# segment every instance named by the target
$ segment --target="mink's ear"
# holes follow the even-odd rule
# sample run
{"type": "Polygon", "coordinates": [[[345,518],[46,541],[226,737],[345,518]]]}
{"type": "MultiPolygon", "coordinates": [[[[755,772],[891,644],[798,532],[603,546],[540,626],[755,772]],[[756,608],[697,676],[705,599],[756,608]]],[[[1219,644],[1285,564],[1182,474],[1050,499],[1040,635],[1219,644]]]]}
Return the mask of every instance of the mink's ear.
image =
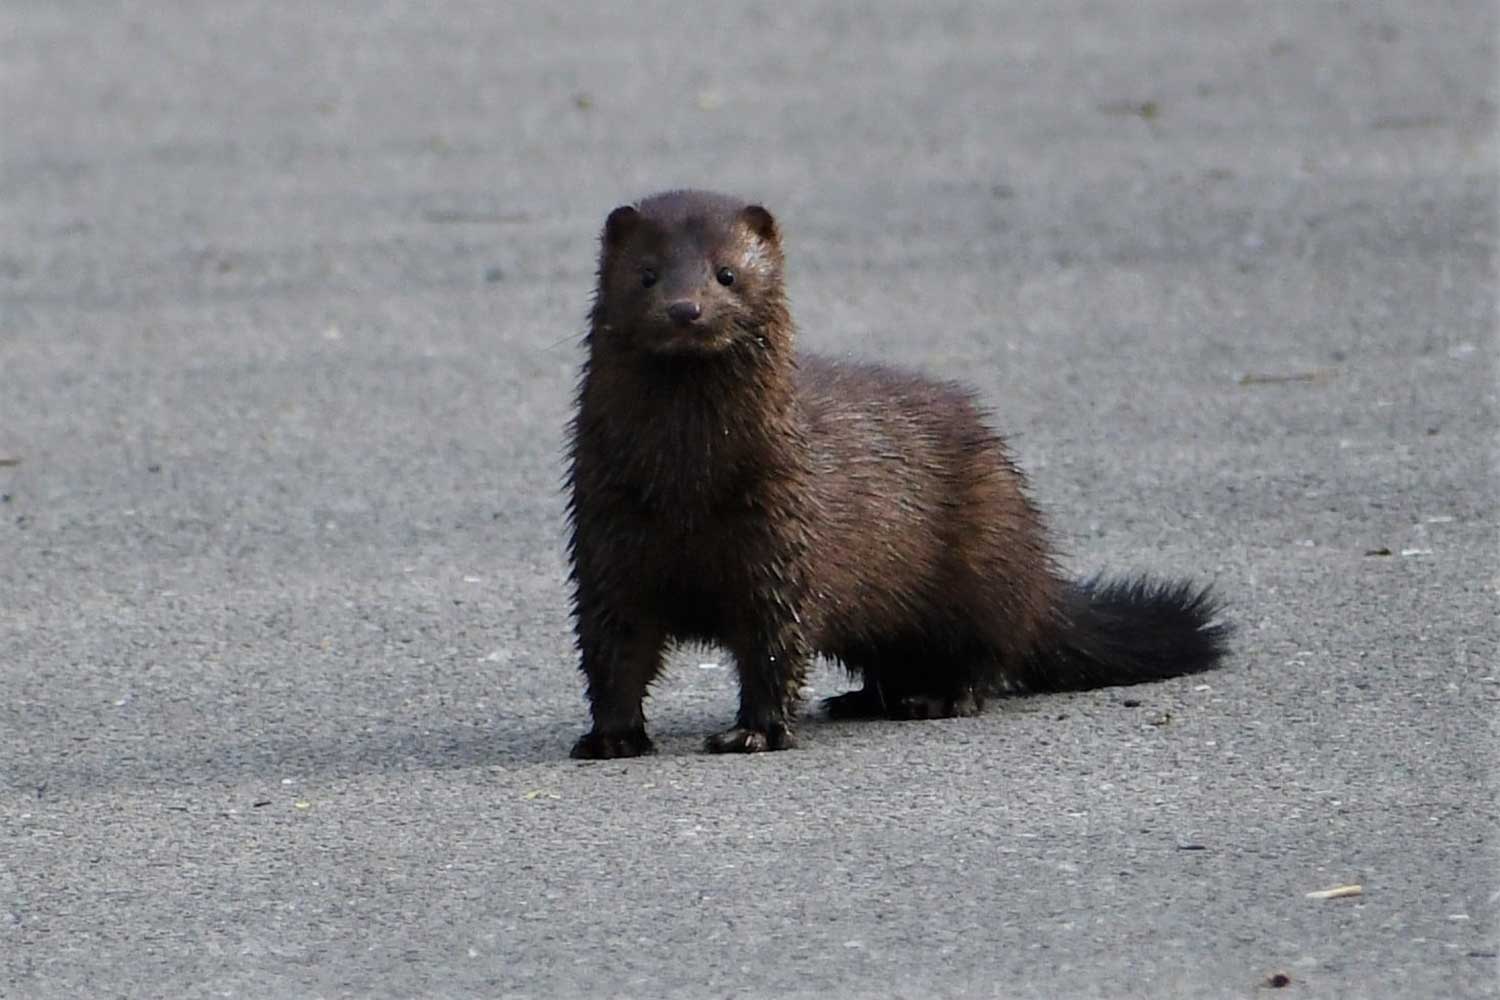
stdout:
{"type": "Polygon", "coordinates": [[[760,205],[750,205],[741,210],[740,217],[755,234],[768,243],[779,244],[779,234],[776,223],[770,212],[760,205]]]}
{"type": "Polygon", "coordinates": [[[640,214],[634,206],[626,205],[614,209],[607,218],[603,234],[604,245],[608,248],[616,247],[634,230],[640,218],[640,214]]]}

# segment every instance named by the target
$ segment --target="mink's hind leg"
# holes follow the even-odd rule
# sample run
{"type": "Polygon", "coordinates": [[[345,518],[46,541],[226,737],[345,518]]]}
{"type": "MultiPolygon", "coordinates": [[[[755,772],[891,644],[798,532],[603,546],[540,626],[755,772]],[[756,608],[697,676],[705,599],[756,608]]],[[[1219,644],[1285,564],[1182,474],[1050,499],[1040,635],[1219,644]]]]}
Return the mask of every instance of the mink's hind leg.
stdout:
{"type": "Polygon", "coordinates": [[[911,720],[968,717],[980,714],[983,708],[983,697],[971,686],[954,691],[909,695],[899,698],[890,705],[889,718],[899,720],[911,720]]]}
{"type": "Polygon", "coordinates": [[[833,658],[842,663],[851,675],[859,677],[863,683],[861,688],[823,699],[822,705],[829,718],[835,720],[856,720],[888,717],[894,695],[883,678],[879,656],[867,650],[840,649],[833,653],[833,658]]]}
{"type": "Polygon", "coordinates": [[[896,721],[975,716],[983,710],[983,691],[965,657],[940,656],[903,643],[899,648],[882,649],[880,656],[844,657],[846,666],[863,676],[863,688],[825,699],[823,703],[830,719],[888,718],[896,721]]]}
{"type": "Polygon", "coordinates": [[[830,719],[843,720],[882,718],[888,715],[887,703],[878,684],[867,676],[861,688],[823,699],[822,704],[830,719]]]}
{"type": "Polygon", "coordinates": [[[898,720],[912,720],[969,717],[980,714],[983,708],[986,687],[982,681],[984,656],[974,649],[961,647],[956,650],[937,655],[930,655],[922,662],[919,670],[912,670],[909,662],[907,674],[900,678],[903,687],[888,703],[888,717],[898,720]]]}
{"type": "Polygon", "coordinates": [[[661,668],[665,634],[659,627],[632,627],[620,625],[605,629],[579,623],[579,632],[583,671],[587,678],[594,728],[577,740],[570,755],[580,759],[601,759],[637,756],[654,752],[654,747],[645,730],[643,704],[647,688],[661,668]]]}
{"type": "Polygon", "coordinates": [[[972,686],[944,692],[907,693],[887,692],[868,680],[863,688],[824,699],[823,705],[830,719],[840,720],[881,718],[907,720],[966,717],[981,714],[984,699],[972,686]]]}

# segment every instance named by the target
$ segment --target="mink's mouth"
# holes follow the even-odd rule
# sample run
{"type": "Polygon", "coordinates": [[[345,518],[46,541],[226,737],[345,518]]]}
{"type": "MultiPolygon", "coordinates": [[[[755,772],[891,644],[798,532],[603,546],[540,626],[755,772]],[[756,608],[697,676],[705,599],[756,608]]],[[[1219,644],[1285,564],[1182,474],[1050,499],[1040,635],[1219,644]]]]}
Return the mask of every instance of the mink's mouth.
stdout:
{"type": "Polygon", "coordinates": [[[728,333],[722,330],[692,326],[687,327],[674,325],[654,332],[642,345],[651,353],[668,356],[709,356],[721,353],[732,346],[734,338],[728,333]]]}

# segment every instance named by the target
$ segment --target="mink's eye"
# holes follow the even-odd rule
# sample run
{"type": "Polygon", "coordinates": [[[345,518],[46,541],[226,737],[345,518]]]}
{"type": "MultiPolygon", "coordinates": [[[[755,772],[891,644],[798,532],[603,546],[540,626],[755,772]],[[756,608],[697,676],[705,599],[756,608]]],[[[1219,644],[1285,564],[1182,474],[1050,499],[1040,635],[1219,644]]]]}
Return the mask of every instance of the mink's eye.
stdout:
{"type": "Polygon", "coordinates": [[[641,283],[643,288],[651,288],[657,281],[657,273],[652,269],[646,268],[641,270],[641,283]]]}
{"type": "Polygon", "coordinates": [[[725,267],[720,267],[716,274],[717,281],[722,285],[727,287],[732,285],[735,280],[735,275],[732,269],[725,267]]]}

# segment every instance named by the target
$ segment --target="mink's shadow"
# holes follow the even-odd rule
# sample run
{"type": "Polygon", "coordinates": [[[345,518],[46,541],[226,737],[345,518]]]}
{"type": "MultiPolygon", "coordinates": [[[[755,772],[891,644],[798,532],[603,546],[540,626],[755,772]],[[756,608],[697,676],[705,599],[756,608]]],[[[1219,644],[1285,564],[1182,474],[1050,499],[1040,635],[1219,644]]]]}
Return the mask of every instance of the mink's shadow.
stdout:
{"type": "Polygon", "coordinates": [[[133,786],[153,789],[251,784],[263,780],[269,788],[290,777],[304,782],[410,772],[472,772],[476,781],[495,768],[510,768],[568,762],[571,743],[582,730],[583,718],[550,717],[500,721],[490,726],[456,723],[441,727],[397,723],[349,732],[336,736],[263,732],[250,739],[235,739],[230,732],[214,742],[122,749],[110,740],[95,750],[90,739],[77,739],[62,760],[27,762],[15,768],[6,783],[39,798],[133,786]]]}
{"type": "MultiPolygon", "coordinates": [[[[65,756],[45,755],[18,764],[7,776],[6,786],[26,796],[45,799],[134,787],[156,791],[264,783],[267,789],[279,788],[284,778],[295,778],[300,783],[417,772],[447,773],[457,781],[493,781],[495,771],[547,765],[588,766],[569,757],[570,748],[587,727],[587,711],[571,715],[492,720],[484,724],[456,721],[441,727],[395,722],[375,728],[354,729],[337,736],[263,732],[250,739],[236,739],[228,732],[219,740],[122,749],[117,741],[75,737],[65,756]]],[[[704,737],[729,723],[725,712],[695,708],[653,721],[650,728],[661,758],[701,754],[704,737]]],[[[799,735],[829,724],[818,712],[803,716],[799,735]]]]}

